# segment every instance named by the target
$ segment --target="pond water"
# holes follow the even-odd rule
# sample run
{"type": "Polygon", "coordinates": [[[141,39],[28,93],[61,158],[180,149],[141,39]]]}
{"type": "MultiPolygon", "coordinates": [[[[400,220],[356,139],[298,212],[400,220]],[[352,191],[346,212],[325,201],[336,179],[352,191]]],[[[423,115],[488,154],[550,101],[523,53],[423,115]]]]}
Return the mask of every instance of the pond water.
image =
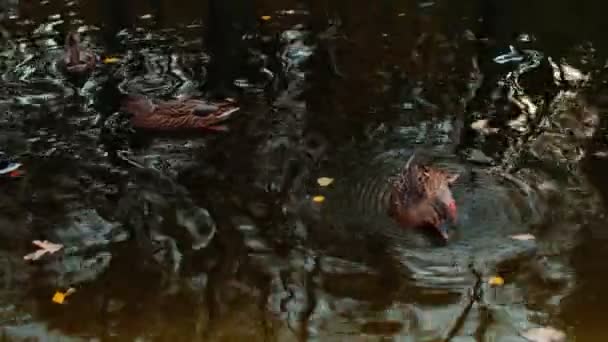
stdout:
{"type": "Polygon", "coordinates": [[[158,99],[203,98],[202,89],[213,73],[213,56],[203,33],[211,19],[206,2],[132,1],[3,1],[0,21],[2,52],[0,58],[0,150],[22,165],[23,175],[0,179],[0,336],[7,341],[301,341],[528,341],[535,328],[559,329],[571,341],[604,341],[605,284],[606,208],[608,157],[605,115],[608,108],[605,42],[601,33],[606,5],[601,2],[467,0],[463,1],[262,1],[237,8],[250,17],[245,63],[235,67],[239,109],[226,123],[227,131],[161,134],[136,130],[117,112],[117,91],[142,94],[158,99]],[[458,220],[446,244],[416,231],[404,231],[388,215],[389,181],[412,155],[459,176],[452,189],[458,208],[458,220]],[[65,34],[70,30],[81,32],[82,44],[99,57],[95,70],[81,77],[66,76],[63,67],[65,34]],[[27,261],[24,256],[36,250],[34,239],[64,245],[60,251],[27,261]],[[72,288],[62,304],[53,301],[54,294],[72,288]],[[318,184],[319,177],[332,178],[328,186],[318,184]],[[116,19],[130,26],[115,28],[116,19]]]}

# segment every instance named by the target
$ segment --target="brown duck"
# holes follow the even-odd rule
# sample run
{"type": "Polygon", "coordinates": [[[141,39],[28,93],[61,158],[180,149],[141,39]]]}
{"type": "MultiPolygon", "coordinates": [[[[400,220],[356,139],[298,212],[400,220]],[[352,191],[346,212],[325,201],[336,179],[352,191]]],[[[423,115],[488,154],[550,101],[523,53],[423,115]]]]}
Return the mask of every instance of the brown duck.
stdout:
{"type": "Polygon", "coordinates": [[[428,166],[415,164],[413,160],[415,155],[412,155],[400,173],[391,181],[391,189],[389,215],[402,227],[408,229],[414,228],[433,229],[447,242],[449,236],[448,225],[455,223],[457,218],[457,211],[456,204],[449,186],[460,176],[456,174],[451,174],[446,171],[433,168],[428,166]]]}
{"type": "Polygon", "coordinates": [[[193,99],[189,99],[162,101],[154,101],[144,96],[126,96],[121,105],[121,110],[127,113],[131,114],[131,123],[136,128],[161,131],[170,131],[203,129],[219,131],[224,131],[228,129],[224,126],[218,126],[217,124],[230,118],[234,112],[238,112],[239,108],[231,102],[212,103],[200,100],[193,99]]]}
{"type": "Polygon", "coordinates": [[[95,54],[90,51],[83,49],[80,45],[80,35],[76,32],[69,32],[66,37],[65,42],[65,51],[64,62],[67,73],[72,74],[83,74],[91,71],[95,68],[97,60],[95,54]]]}

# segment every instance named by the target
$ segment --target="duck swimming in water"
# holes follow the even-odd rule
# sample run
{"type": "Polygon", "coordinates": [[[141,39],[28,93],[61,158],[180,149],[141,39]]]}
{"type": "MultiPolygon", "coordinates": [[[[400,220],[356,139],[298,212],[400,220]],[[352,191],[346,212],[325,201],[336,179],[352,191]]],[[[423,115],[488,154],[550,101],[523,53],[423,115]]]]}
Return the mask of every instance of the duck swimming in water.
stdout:
{"type": "Polygon", "coordinates": [[[65,42],[65,51],[63,61],[67,74],[84,74],[93,70],[96,66],[97,58],[95,54],[85,49],[80,46],[80,35],[76,32],[70,32],[66,35],[65,42]]]}
{"type": "Polygon", "coordinates": [[[415,163],[414,159],[415,155],[412,155],[400,173],[392,180],[389,211],[389,215],[402,227],[406,229],[418,228],[435,230],[446,242],[449,238],[448,225],[455,223],[457,218],[457,211],[456,204],[449,186],[460,176],[456,174],[451,174],[446,171],[415,163]]]}
{"type": "Polygon", "coordinates": [[[0,152],[0,177],[2,176],[17,177],[21,174],[21,170],[22,164],[14,161],[2,152],[0,152]]]}
{"type": "Polygon", "coordinates": [[[205,129],[219,131],[225,131],[227,128],[223,126],[217,126],[217,124],[230,118],[239,108],[234,103],[230,102],[213,103],[194,99],[189,99],[162,101],[154,101],[144,96],[139,96],[127,95],[121,105],[121,110],[132,115],[130,120],[135,128],[162,131],[170,131],[200,129],[205,129]]]}

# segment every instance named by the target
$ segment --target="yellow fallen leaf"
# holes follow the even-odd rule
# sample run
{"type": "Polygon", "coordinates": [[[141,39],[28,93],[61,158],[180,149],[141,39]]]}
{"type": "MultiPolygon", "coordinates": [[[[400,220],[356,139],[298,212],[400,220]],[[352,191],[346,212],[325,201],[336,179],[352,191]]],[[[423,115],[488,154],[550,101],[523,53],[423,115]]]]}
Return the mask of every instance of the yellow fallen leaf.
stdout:
{"type": "Polygon", "coordinates": [[[325,199],[325,197],[320,195],[316,196],[314,196],[313,199],[314,202],[319,203],[323,202],[325,199]]]}
{"type": "Polygon", "coordinates": [[[110,64],[117,63],[121,60],[119,58],[115,57],[106,57],[103,61],[104,64],[110,64]]]}
{"type": "Polygon", "coordinates": [[[52,301],[55,303],[59,304],[63,304],[65,299],[65,294],[60,292],[56,292],[52,298],[52,301]]]}
{"type": "Polygon", "coordinates": [[[261,19],[265,21],[267,21],[271,19],[271,16],[265,15],[266,16],[262,16],[261,19]]]}
{"type": "Polygon", "coordinates": [[[504,285],[504,280],[502,277],[498,276],[492,276],[488,281],[488,283],[492,286],[500,286],[504,285]]]}
{"type": "Polygon", "coordinates": [[[32,243],[40,248],[34,252],[24,256],[24,260],[37,260],[41,257],[46,254],[51,254],[55,253],[63,248],[63,245],[59,244],[52,243],[46,240],[42,241],[38,240],[34,240],[32,243]]]}
{"type": "Polygon", "coordinates": [[[52,299],[53,302],[59,304],[63,304],[65,300],[66,297],[70,295],[76,291],[74,288],[69,288],[65,293],[59,292],[61,291],[56,291],[52,299]]]}
{"type": "Polygon", "coordinates": [[[317,182],[320,186],[325,187],[333,183],[334,179],[332,178],[325,177],[321,177],[317,179],[317,182]]]}

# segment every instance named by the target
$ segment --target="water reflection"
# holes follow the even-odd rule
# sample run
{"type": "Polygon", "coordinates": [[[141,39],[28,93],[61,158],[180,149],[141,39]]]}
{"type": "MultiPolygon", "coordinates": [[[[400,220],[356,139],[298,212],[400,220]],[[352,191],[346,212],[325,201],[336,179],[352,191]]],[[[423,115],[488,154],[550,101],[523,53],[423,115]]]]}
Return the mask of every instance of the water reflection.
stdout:
{"type": "MultiPolygon", "coordinates": [[[[1,264],[0,320],[6,339],[48,338],[174,340],[324,340],[393,338],[416,341],[453,340],[520,340],[525,329],[554,324],[566,330],[573,320],[570,310],[585,288],[586,268],[578,269],[576,251],[599,242],[584,238],[603,224],[601,201],[580,166],[602,132],[602,103],[593,94],[603,80],[594,46],[586,43],[560,55],[544,47],[542,34],[536,40],[511,37],[518,23],[494,1],[484,2],[485,32],[472,24],[472,1],[450,14],[451,7],[440,2],[375,4],[314,1],[309,5],[265,3],[256,10],[264,16],[242,67],[219,74],[235,79],[242,113],[230,123],[229,133],[153,135],[136,131],[115,115],[117,91],[142,94],[160,99],[200,97],[216,66],[192,14],[179,16],[173,5],[150,11],[139,4],[125,5],[113,27],[102,32],[84,27],[95,22],[86,18],[96,5],[72,3],[64,19],[56,2],[20,8],[19,17],[5,19],[7,39],[3,41],[0,128],[2,149],[23,161],[28,174],[20,179],[0,179],[1,264]],[[402,230],[386,215],[388,180],[415,150],[437,166],[462,174],[453,191],[459,207],[459,221],[451,242],[442,247],[420,234],[402,230]],[[66,19],[83,33],[85,43],[99,55],[120,50],[118,63],[101,63],[93,73],[82,78],[66,77],[56,65],[61,58],[66,19]],[[61,252],[27,264],[21,257],[32,251],[32,239],[47,239],[66,246],[61,252]],[[63,306],[51,302],[53,292],[76,288],[63,306]],[[330,187],[319,187],[315,180],[322,175],[336,179],[330,187]],[[487,280],[496,275],[505,280],[504,287],[492,287],[487,280]],[[521,241],[512,236],[531,233],[536,239],[521,241]],[[325,196],[321,204],[311,200],[316,194],[325,196]],[[121,25],[128,29],[114,37],[121,25]]],[[[199,11],[191,3],[183,8],[199,11]]]]}

